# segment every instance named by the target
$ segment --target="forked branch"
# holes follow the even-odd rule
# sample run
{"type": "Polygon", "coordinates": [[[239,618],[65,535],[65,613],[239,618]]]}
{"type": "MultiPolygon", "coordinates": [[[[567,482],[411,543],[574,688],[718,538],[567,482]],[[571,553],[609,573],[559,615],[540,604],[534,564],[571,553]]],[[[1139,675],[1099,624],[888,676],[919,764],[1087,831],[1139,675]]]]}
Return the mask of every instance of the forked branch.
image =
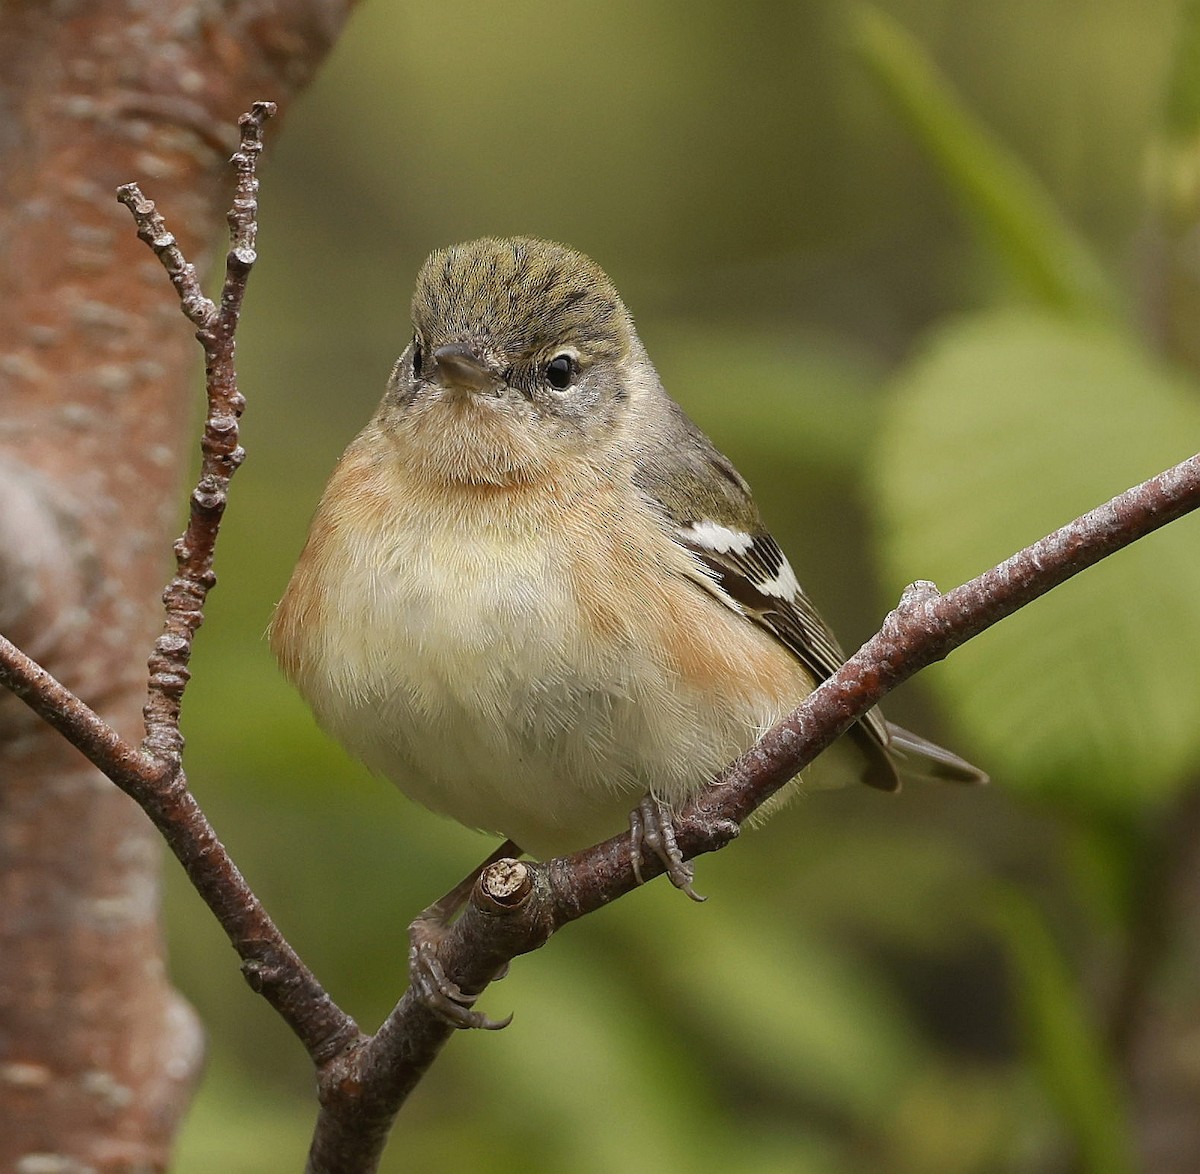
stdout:
{"type": "MultiPolygon", "coordinates": [[[[319,1072],[321,1108],[309,1161],[312,1173],[374,1170],[399,1107],[454,1030],[411,993],[405,994],[374,1037],[366,1037],[328,995],[280,933],[238,871],[189,791],[182,768],[179,717],[191,650],[213,574],[213,553],[231,478],[245,455],[238,442],[238,421],[244,405],[235,377],[235,336],[247,278],[255,259],[257,159],[271,103],[258,103],[242,118],[235,198],[229,214],[231,242],[219,306],[206,298],[155,206],[132,183],[119,190],[145,242],[158,254],[204,349],[208,406],[202,443],[203,459],[186,530],[176,545],[177,573],[164,592],[167,617],[150,659],[145,740],[140,748],[125,741],[84,703],[1,636],[0,680],[82,752],[148,813],[235,946],[247,978],[301,1038],[319,1072]]],[[[881,628],[844,666],[677,814],[677,842],[687,858],[727,845],[750,814],[899,683],[1079,571],[1200,505],[1200,454],[1123,494],[944,596],[928,583],[914,583],[881,628]]],[[[608,903],[635,887],[627,836],[619,836],[579,853],[540,864],[501,860],[482,870],[466,909],[439,944],[437,958],[447,977],[468,994],[481,991],[511,958],[541,946],[557,928],[608,903]]],[[[644,866],[647,877],[662,870],[653,858],[644,866]]]]}

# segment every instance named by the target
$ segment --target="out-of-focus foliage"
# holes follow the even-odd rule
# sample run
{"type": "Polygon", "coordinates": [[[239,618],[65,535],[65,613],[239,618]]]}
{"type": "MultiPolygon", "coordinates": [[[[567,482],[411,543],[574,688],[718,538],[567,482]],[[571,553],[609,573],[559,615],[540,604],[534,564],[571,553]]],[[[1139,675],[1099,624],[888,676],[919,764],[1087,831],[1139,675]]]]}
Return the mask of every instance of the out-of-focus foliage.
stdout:
{"type": "MultiPolygon", "coordinates": [[[[884,510],[882,547],[890,572],[899,579],[912,567],[948,586],[964,581],[1105,499],[1188,456],[1200,437],[1200,399],[1191,383],[1159,364],[1119,331],[1009,309],[975,316],[944,327],[908,370],[889,401],[877,483],[884,510]]],[[[960,719],[982,747],[991,770],[1014,786],[1057,792],[1071,802],[1134,809],[1179,790],[1200,763],[1200,692],[1192,650],[1200,649],[1200,530],[1190,517],[1065,585],[1005,627],[990,631],[952,656],[937,678],[939,690],[956,699],[960,719]]]]}
{"type": "Polygon", "coordinates": [[[1035,906],[1019,892],[1001,892],[998,907],[1002,928],[1011,946],[1014,970],[1020,986],[1019,1008],[1025,1020],[1030,1043],[1029,1058],[1038,1067],[1048,1095],[1077,1136],[1083,1167],[1094,1174],[1125,1174],[1134,1167],[1117,1074],[1102,1042],[1102,1034],[1078,996],[1076,983],[1035,906]]]}
{"type": "MultiPolygon", "coordinates": [[[[877,11],[846,3],[556,4],[365,0],[329,66],[268,150],[263,171],[261,251],[240,338],[249,461],[235,483],[186,714],[189,771],[198,795],[269,909],[336,998],[371,1029],[405,984],[406,922],[492,848],[491,842],[418,810],[331,747],[277,674],[261,636],[332,462],[373,408],[395,355],[407,343],[410,282],[428,249],[483,233],[534,232],[591,252],[622,289],[667,386],[743,470],[803,581],[848,645],[872,631],[904,581],[922,576],[949,587],[1197,446],[1196,390],[1169,361],[1190,358],[1174,319],[1190,294],[1174,252],[1195,206],[1195,21],[1177,0],[977,3],[893,0],[877,11]]],[[[952,745],[996,776],[988,790],[912,787],[897,799],[859,790],[807,796],[699,869],[702,908],[658,883],[564,933],[485,995],[489,1012],[517,1012],[509,1030],[455,1038],[403,1114],[383,1169],[431,1172],[710,1171],[925,1174],[1052,1170],[1073,1152],[1093,1171],[1134,1170],[1124,1139],[1137,1133],[1106,1038],[1104,992],[1118,985],[1145,902],[1156,825],[1195,778],[1200,708],[1196,522],[1185,520],[1008,621],[888,702],[888,714],[952,745]]],[[[210,1072],[177,1154],[182,1173],[270,1174],[301,1169],[313,1109],[306,1061],[283,1027],[241,982],[232,952],[179,876],[168,906],[173,971],[212,1032],[210,1072]]]]}
{"type": "Polygon", "coordinates": [[[1045,190],[1020,162],[966,111],[919,43],[880,10],[866,5],[855,13],[863,54],[915,136],[938,163],[966,211],[988,234],[990,245],[1018,280],[1050,307],[1087,313],[1107,307],[1112,298],[1112,287],[1095,256],[1045,190]]]}

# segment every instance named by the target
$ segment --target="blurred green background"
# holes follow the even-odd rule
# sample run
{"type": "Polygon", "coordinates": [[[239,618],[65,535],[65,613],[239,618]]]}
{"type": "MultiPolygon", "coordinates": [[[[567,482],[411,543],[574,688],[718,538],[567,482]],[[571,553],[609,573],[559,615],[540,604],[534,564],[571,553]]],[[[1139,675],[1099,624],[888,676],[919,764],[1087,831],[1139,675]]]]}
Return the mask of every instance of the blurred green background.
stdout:
{"type": "MultiPolygon", "coordinates": [[[[411,280],[429,249],[482,234],[532,233],[565,241],[596,257],[620,288],[668,388],[742,469],[802,580],[850,649],[871,632],[911,578],[952,586],[1197,447],[1195,229],[1200,52],[1195,9],[1177,0],[840,3],[364,1],[318,81],[270,137],[263,172],[261,249],[240,337],[248,462],[235,484],[185,718],[192,785],[256,890],[337,1000],[372,1030],[405,984],[406,922],[494,846],[416,808],[330,745],[278,674],[262,636],[332,462],[373,410],[394,357],[408,341],[411,280]]],[[[699,862],[700,908],[659,882],[563,933],[484,996],[488,1012],[517,1016],[507,1032],[457,1036],[400,1117],[383,1169],[440,1172],[921,1172],[1195,1170],[1200,1139],[1200,1000],[1196,995],[1200,738],[1200,528],[1189,518],[1005,622],[889,700],[888,715],[950,745],[993,773],[984,791],[912,786],[896,799],[864,790],[808,795],[723,854],[699,862]]],[[[179,1171],[258,1174],[300,1170],[313,1115],[312,1083],[302,1051],[240,978],[234,954],[172,865],[167,916],[173,972],[212,1035],[208,1075],[177,1152],[179,1171]]]]}

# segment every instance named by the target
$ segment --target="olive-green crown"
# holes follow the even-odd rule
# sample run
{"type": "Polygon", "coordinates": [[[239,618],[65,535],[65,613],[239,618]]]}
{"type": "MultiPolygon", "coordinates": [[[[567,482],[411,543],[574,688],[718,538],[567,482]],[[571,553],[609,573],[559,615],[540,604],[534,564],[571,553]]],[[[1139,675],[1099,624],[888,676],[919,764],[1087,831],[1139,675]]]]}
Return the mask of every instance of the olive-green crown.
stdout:
{"type": "Polygon", "coordinates": [[[631,328],[629,316],[610,279],[590,258],[560,244],[527,237],[480,239],[432,252],[419,273],[412,303],[413,324],[429,345],[467,339],[486,340],[514,360],[572,345],[590,360],[617,358],[629,351],[631,328]]]}

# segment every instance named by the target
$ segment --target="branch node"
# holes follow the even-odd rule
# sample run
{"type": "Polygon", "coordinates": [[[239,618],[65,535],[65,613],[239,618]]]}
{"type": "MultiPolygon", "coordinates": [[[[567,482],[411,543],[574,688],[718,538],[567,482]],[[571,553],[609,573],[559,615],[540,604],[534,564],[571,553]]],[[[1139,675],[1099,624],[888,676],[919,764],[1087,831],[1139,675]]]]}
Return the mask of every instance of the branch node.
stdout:
{"type": "Polygon", "coordinates": [[[154,645],[155,651],[162,655],[169,656],[188,656],[191,652],[186,639],[173,633],[164,633],[158,637],[154,645]]]}
{"type": "Polygon", "coordinates": [[[513,859],[503,859],[494,863],[482,871],[476,884],[475,903],[483,910],[499,914],[510,914],[517,911],[528,902],[533,892],[533,876],[531,868],[523,862],[513,859]]]}
{"type": "Polygon", "coordinates": [[[708,840],[712,851],[719,851],[741,835],[742,827],[738,822],[730,818],[720,817],[713,819],[706,812],[708,840]]]}
{"type": "Polygon", "coordinates": [[[908,633],[915,628],[931,633],[940,632],[944,625],[931,606],[944,597],[935,584],[927,580],[916,580],[905,587],[896,606],[886,617],[880,630],[890,641],[903,641],[908,633]]]}
{"type": "Polygon", "coordinates": [[[269,988],[278,984],[284,973],[278,965],[259,958],[247,958],[242,961],[240,969],[247,983],[254,992],[261,995],[269,988]]]}
{"type": "Polygon", "coordinates": [[[192,500],[195,507],[204,511],[223,511],[227,503],[227,496],[223,488],[215,485],[211,479],[205,478],[199,486],[193,491],[192,500]]]}
{"type": "Polygon", "coordinates": [[[926,580],[916,580],[906,586],[903,591],[898,606],[898,610],[902,611],[916,610],[924,607],[934,600],[941,598],[941,593],[934,582],[926,580]]]}
{"type": "Polygon", "coordinates": [[[257,253],[255,249],[244,247],[239,247],[230,250],[227,259],[227,264],[232,267],[236,265],[247,271],[253,266],[257,259],[257,253]]]}

